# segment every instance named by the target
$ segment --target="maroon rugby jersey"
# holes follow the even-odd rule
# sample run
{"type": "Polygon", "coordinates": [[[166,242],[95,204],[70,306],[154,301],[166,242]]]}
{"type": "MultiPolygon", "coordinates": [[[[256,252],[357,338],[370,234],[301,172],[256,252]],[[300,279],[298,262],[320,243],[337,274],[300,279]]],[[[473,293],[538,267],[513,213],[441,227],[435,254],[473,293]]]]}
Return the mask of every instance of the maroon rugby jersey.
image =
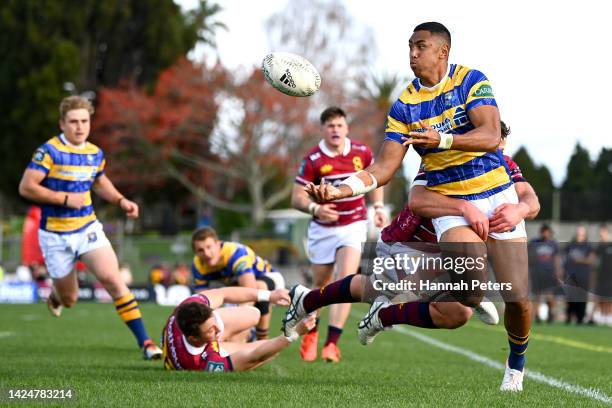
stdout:
{"type": "MultiPolygon", "coordinates": [[[[364,144],[346,138],[344,152],[340,155],[335,155],[325,145],[323,140],[306,154],[303,159],[298,174],[295,179],[296,183],[303,185],[310,183],[319,184],[323,182],[337,186],[345,179],[372,164],[373,160],[373,155],[369,147],[364,144]]],[[[331,202],[336,205],[335,210],[340,213],[339,218],[336,222],[323,222],[314,217],[314,221],[323,226],[333,226],[346,225],[358,221],[366,219],[367,210],[363,194],[355,197],[351,197],[331,202]]]]}
{"type": "MultiPolygon", "coordinates": [[[[422,242],[437,243],[437,237],[431,219],[427,218],[421,217],[413,213],[408,204],[407,204],[388,226],[381,231],[381,240],[386,243],[403,242],[422,242]]],[[[514,183],[527,181],[523,176],[520,167],[514,162],[510,156],[503,155],[508,167],[510,177],[514,183]]],[[[426,181],[424,173],[421,169],[415,178],[415,181],[426,181]]]]}
{"type": "MultiPolygon", "coordinates": [[[[164,365],[166,369],[175,370],[193,370],[215,372],[232,371],[233,369],[230,357],[221,354],[220,344],[216,341],[208,343],[203,348],[198,348],[190,346],[191,350],[198,349],[197,354],[192,354],[189,350],[184,337],[177,323],[175,315],[176,309],[168,320],[162,334],[162,346],[164,354],[164,365]]],[[[181,305],[192,302],[197,302],[209,306],[210,304],[209,300],[205,295],[199,294],[195,294],[184,300],[181,305]]]]}

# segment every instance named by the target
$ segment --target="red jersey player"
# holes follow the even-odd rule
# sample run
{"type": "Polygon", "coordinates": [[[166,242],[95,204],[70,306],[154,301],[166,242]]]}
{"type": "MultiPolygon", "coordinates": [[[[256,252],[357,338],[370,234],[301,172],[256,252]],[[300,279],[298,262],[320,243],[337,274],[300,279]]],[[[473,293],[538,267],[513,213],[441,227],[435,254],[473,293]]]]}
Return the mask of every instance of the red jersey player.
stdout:
{"type": "Polygon", "coordinates": [[[307,320],[297,330],[296,334],[288,337],[280,336],[267,340],[262,340],[250,343],[232,343],[232,338],[253,327],[259,319],[260,311],[252,306],[234,307],[214,310],[225,302],[240,303],[255,301],[267,301],[279,305],[288,305],[287,291],[282,289],[271,292],[252,288],[232,287],[224,288],[207,290],[191,296],[185,300],[177,307],[169,318],[162,333],[165,369],[174,370],[191,370],[215,372],[238,371],[250,370],[270,360],[299,336],[314,326],[314,319],[307,320]]]}
{"type": "MultiPolygon", "coordinates": [[[[361,255],[361,245],[366,240],[367,226],[366,215],[367,209],[363,195],[352,197],[332,203],[314,203],[303,189],[309,183],[326,183],[337,185],[350,176],[370,165],[373,161],[373,155],[369,147],[347,137],[349,130],[345,112],[337,107],[330,107],[323,111],[320,118],[323,136],[322,140],[304,156],[296,180],[292,195],[292,204],[294,208],[313,215],[308,231],[308,256],[312,266],[315,286],[320,287],[331,281],[335,264],[340,278],[357,272],[361,255]]],[[[350,304],[333,306],[330,311],[328,335],[321,357],[327,361],[340,362],[340,352],[337,343],[350,310],[350,304]]],[[[316,329],[304,337],[300,353],[303,360],[312,361],[317,358],[318,333],[316,329]]],[[[386,222],[382,189],[370,193],[369,198],[374,202],[376,227],[382,227],[386,222]]]]}

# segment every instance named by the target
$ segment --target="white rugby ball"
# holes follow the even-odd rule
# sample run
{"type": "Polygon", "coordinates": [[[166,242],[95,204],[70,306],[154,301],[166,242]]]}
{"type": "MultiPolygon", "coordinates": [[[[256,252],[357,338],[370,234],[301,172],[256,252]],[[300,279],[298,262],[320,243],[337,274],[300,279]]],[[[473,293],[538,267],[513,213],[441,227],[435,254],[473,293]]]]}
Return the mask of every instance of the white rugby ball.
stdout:
{"type": "Polygon", "coordinates": [[[319,90],[321,82],[320,76],[317,70],[308,60],[298,55],[285,52],[274,52],[269,54],[263,59],[262,66],[262,70],[266,80],[275,88],[286,95],[303,97],[310,96],[319,90]]]}

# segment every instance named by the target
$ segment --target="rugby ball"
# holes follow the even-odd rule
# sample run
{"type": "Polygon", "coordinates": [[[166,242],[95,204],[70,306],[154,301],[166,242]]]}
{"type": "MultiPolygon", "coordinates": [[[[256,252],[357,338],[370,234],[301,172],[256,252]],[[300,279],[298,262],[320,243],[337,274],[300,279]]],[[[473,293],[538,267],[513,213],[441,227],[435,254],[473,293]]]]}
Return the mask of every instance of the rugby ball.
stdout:
{"type": "Polygon", "coordinates": [[[293,96],[304,97],[312,95],[319,90],[321,82],[320,75],[314,66],[307,60],[299,55],[283,52],[274,52],[265,56],[262,63],[262,71],[268,83],[281,92],[287,95],[293,96]]]}

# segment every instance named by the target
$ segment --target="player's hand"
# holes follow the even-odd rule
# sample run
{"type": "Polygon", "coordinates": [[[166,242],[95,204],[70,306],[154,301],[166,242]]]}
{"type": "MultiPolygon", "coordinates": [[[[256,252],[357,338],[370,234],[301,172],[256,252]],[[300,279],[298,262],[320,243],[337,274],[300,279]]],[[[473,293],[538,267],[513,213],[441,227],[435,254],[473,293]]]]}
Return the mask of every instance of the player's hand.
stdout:
{"type": "Polygon", "coordinates": [[[138,218],[139,214],[139,209],[138,205],[134,202],[126,198],[122,198],[124,199],[121,199],[119,204],[121,209],[125,212],[128,218],[138,218]]]}
{"type": "Polygon", "coordinates": [[[301,336],[306,334],[315,327],[316,323],[316,319],[315,314],[310,314],[304,319],[296,326],[296,332],[301,336]]]}
{"type": "Polygon", "coordinates": [[[497,207],[489,221],[490,231],[492,232],[501,233],[510,231],[524,219],[529,210],[528,206],[523,203],[516,204],[504,203],[497,207]]]}
{"type": "Polygon", "coordinates": [[[74,209],[79,209],[85,205],[86,199],[86,193],[66,193],[66,194],[68,198],[67,198],[65,206],[74,209]]]}
{"type": "Polygon", "coordinates": [[[289,293],[287,289],[279,289],[271,292],[270,297],[270,302],[275,305],[284,306],[288,306],[290,303],[290,298],[289,293]]]}
{"type": "Polygon", "coordinates": [[[465,219],[471,227],[483,241],[486,241],[489,233],[489,220],[486,215],[470,202],[466,200],[464,203],[463,208],[462,214],[465,219]]]}
{"type": "Polygon", "coordinates": [[[385,211],[381,208],[375,210],[374,219],[374,221],[375,227],[380,228],[385,227],[388,223],[388,219],[385,211]]]}
{"type": "Polygon", "coordinates": [[[319,203],[332,201],[336,199],[343,198],[341,194],[341,190],[328,183],[324,183],[317,185],[313,183],[308,183],[304,188],[304,189],[314,201],[319,203]]]}
{"type": "Polygon", "coordinates": [[[317,219],[324,222],[336,222],[339,218],[339,213],[335,210],[336,206],[335,204],[322,204],[317,209],[314,214],[317,219]]]}
{"type": "Polygon", "coordinates": [[[412,131],[408,133],[408,137],[403,137],[404,142],[402,144],[405,146],[414,145],[425,148],[436,148],[439,146],[441,138],[439,132],[433,129],[431,126],[423,125],[425,132],[420,132],[412,131]]]}

